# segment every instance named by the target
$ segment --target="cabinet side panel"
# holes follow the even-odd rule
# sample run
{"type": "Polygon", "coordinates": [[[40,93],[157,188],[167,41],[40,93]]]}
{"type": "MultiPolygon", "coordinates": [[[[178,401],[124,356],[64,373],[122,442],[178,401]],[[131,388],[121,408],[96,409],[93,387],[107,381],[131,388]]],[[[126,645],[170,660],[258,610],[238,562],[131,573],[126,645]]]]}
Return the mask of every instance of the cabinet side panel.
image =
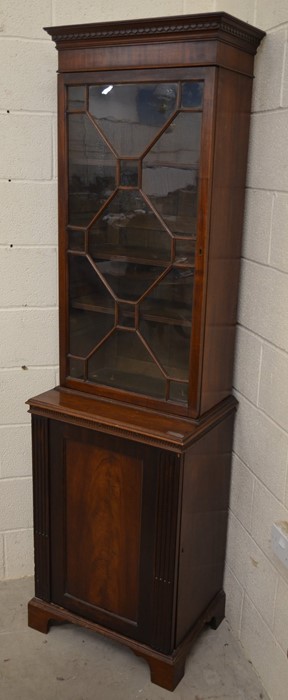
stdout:
{"type": "Polygon", "coordinates": [[[252,84],[251,78],[219,68],[213,178],[209,250],[208,279],[201,398],[201,415],[231,393],[232,386],[235,334],[242,234],[248,145],[252,84]]]}
{"type": "Polygon", "coordinates": [[[142,462],[133,456],[125,455],[103,447],[67,440],[66,445],[66,536],[67,540],[66,567],[66,594],[125,618],[136,621],[138,609],[140,532],[141,516],[141,500],[142,462]]]}
{"type": "Polygon", "coordinates": [[[176,645],[180,643],[187,633],[215,596],[222,589],[225,553],[230,482],[231,456],[234,416],[234,412],[222,422],[213,427],[207,434],[193,445],[185,456],[184,467],[182,511],[180,540],[178,598],[176,645]]]}
{"type": "Polygon", "coordinates": [[[44,418],[34,415],[32,418],[32,443],[33,465],[33,493],[34,515],[34,541],[35,563],[35,593],[37,597],[50,602],[50,526],[49,503],[49,475],[48,471],[49,467],[48,430],[48,420],[44,418]]]}

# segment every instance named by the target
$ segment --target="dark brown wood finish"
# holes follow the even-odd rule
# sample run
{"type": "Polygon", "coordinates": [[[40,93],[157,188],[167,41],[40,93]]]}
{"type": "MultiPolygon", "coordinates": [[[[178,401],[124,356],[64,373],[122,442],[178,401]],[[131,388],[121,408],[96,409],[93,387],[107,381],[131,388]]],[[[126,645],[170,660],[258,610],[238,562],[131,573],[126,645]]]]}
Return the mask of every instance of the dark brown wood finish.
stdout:
{"type": "Polygon", "coordinates": [[[214,153],[210,232],[208,263],[208,282],[205,327],[204,354],[202,378],[200,413],[204,413],[212,406],[230,394],[232,390],[234,349],[237,314],[237,307],[245,190],[252,84],[251,78],[241,75],[236,75],[224,69],[219,69],[217,100],[217,114],[214,153]]]}
{"type": "Polygon", "coordinates": [[[211,67],[210,72],[210,80],[205,81],[205,93],[203,109],[202,140],[202,161],[200,173],[200,181],[198,211],[198,224],[195,266],[195,280],[193,304],[193,314],[192,337],[190,352],[190,382],[188,415],[192,417],[198,417],[200,413],[200,407],[199,400],[201,388],[201,377],[203,350],[205,309],[209,244],[210,205],[212,182],[211,174],[213,161],[213,146],[216,105],[217,72],[211,67]]]}
{"type": "Polygon", "coordinates": [[[221,39],[231,45],[236,46],[254,55],[261,40],[266,33],[224,12],[215,12],[215,13],[173,16],[162,18],[148,18],[136,19],[113,22],[66,25],[44,28],[55,42],[58,49],[70,47],[84,48],[90,45],[117,44],[115,45],[139,43],[148,39],[150,43],[156,42],[158,38],[182,41],[186,38],[190,40],[202,42],[206,39],[221,39]]]}
{"type": "Polygon", "coordinates": [[[106,447],[98,446],[96,453],[94,446],[86,440],[79,442],[74,434],[65,444],[66,470],[65,476],[66,488],[65,498],[66,510],[66,591],[69,597],[84,600],[93,606],[100,607],[115,615],[123,617],[137,623],[138,619],[138,600],[139,578],[141,495],[143,472],[143,460],[129,455],[121,455],[112,448],[110,439],[106,447]],[[77,536],[81,527],[81,537],[77,536]],[[81,472],[82,481],[78,478],[81,472]]]}
{"type": "Polygon", "coordinates": [[[225,419],[192,445],[185,455],[184,465],[179,554],[179,575],[177,615],[176,646],[182,641],[198,618],[200,610],[204,610],[222,587],[223,583],[230,484],[231,456],[234,416],[231,412],[225,419]]]}
{"type": "Polygon", "coordinates": [[[38,598],[45,599],[42,594],[29,605],[29,625],[46,632],[49,619],[73,621],[106,634],[109,628],[111,638],[120,639],[149,661],[152,681],[172,690],[183,675],[186,656],[193,638],[206,621],[213,620],[215,626],[223,615],[218,610],[221,594],[227,518],[233,412],[195,442],[181,461],[171,454],[149,447],[146,458],[144,448],[139,445],[56,421],[50,421],[49,438],[46,432],[46,441],[50,444],[51,558],[51,606],[43,608],[38,598]],[[140,507],[139,467],[143,477],[140,507]],[[134,648],[132,639],[142,643],[134,648]],[[124,585],[129,589],[129,596],[125,596],[124,585]],[[199,541],[199,532],[206,538],[199,541]],[[132,487],[135,499],[129,494],[132,487]],[[141,539],[139,527],[141,517],[141,539]]]}
{"type": "Polygon", "coordinates": [[[177,584],[175,578],[177,571],[175,566],[178,556],[179,518],[182,489],[182,476],[183,468],[178,458],[166,452],[161,454],[158,469],[156,535],[153,592],[153,611],[152,615],[153,625],[151,640],[151,646],[165,653],[171,653],[175,645],[175,610],[177,594],[177,584]]]}
{"type": "Polygon", "coordinates": [[[101,398],[92,397],[59,387],[55,388],[29,400],[30,413],[59,421],[82,426],[95,431],[99,431],[138,441],[180,453],[186,450],[196,440],[209,430],[229,413],[236,408],[237,400],[232,396],[225,400],[219,405],[211,410],[198,421],[193,421],[175,416],[168,415],[138,407],[134,407],[116,402],[111,402],[101,398]]]}
{"type": "Polygon", "coordinates": [[[176,68],[157,72],[138,70],[121,71],[117,72],[117,80],[122,84],[138,81],[149,82],[164,80],[203,80],[205,85],[203,100],[203,108],[201,146],[201,158],[199,174],[199,207],[195,264],[195,286],[193,299],[191,352],[190,357],[190,410],[185,406],[168,401],[163,401],[146,396],[142,396],[136,392],[128,392],[106,386],[96,386],[88,381],[77,380],[69,377],[67,357],[69,348],[68,327],[69,308],[68,303],[68,283],[66,231],[67,221],[67,172],[65,177],[67,158],[67,141],[63,117],[67,85],[75,85],[101,83],[105,84],[113,82],[115,76],[109,72],[102,72],[90,74],[79,74],[66,77],[59,76],[59,101],[62,106],[62,118],[59,123],[59,182],[60,190],[59,207],[60,217],[59,221],[60,313],[60,373],[61,384],[77,391],[85,391],[91,394],[99,394],[107,398],[152,408],[169,413],[195,417],[199,415],[205,308],[207,277],[210,206],[212,180],[211,176],[213,160],[213,142],[215,110],[215,94],[217,78],[215,69],[176,68]]]}
{"type": "Polygon", "coordinates": [[[149,643],[151,634],[151,606],[148,602],[152,595],[153,577],[154,541],[155,537],[153,523],[156,517],[157,479],[157,464],[160,456],[158,451],[125,441],[113,436],[104,435],[63,423],[52,421],[50,431],[51,471],[51,533],[52,569],[51,578],[52,600],[63,607],[116,630],[149,643]]]}
{"type": "Polygon", "coordinates": [[[36,598],[31,599],[28,606],[28,620],[29,626],[47,635],[51,623],[71,623],[100,634],[107,638],[125,645],[137,655],[145,659],[149,665],[152,682],[170,691],[174,691],[184,674],[186,658],[193,643],[206,623],[210,623],[212,628],[216,629],[224,617],[225,603],[225,595],[221,590],[205,611],[200,616],[188,635],[172,654],[163,654],[146,645],[132,639],[77,615],[52,603],[48,603],[36,598]]]}
{"type": "Polygon", "coordinates": [[[60,73],[84,71],[94,71],[96,66],[116,71],[120,70],[127,66],[138,68],[145,66],[152,68],[176,66],[188,66],[219,65],[251,76],[253,69],[253,56],[249,54],[243,54],[242,50],[230,47],[228,52],[226,46],[222,47],[215,41],[191,44],[191,40],[181,42],[181,54],[175,38],[169,42],[163,40],[153,45],[148,42],[140,46],[134,46],[133,58],[131,62],[131,48],[125,46],[117,47],[107,44],[100,47],[85,49],[79,55],[73,50],[66,49],[60,52],[59,59],[59,69],[60,73]]]}
{"type": "MultiPolygon", "coordinates": [[[[60,386],[29,400],[33,426],[33,481],[35,549],[35,595],[28,607],[30,627],[46,633],[51,622],[70,622],[99,633],[109,639],[123,643],[149,663],[152,682],[172,691],[183,677],[188,650],[206,622],[217,628],[226,613],[223,584],[234,416],[237,403],[231,393],[245,183],[254,56],[264,33],[224,13],[48,28],[59,52],[58,96],[59,136],[60,386]],[[90,253],[87,224],[68,221],[68,187],[67,88],[86,85],[80,100],[70,108],[74,115],[86,111],[90,85],[177,83],[174,112],[150,135],[141,157],[171,125],[179,110],[202,113],[200,148],[194,162],[196,177],[181,200],[180,234],[175,234],[142,186],[142,167],[134,154],[120,154],[89,113],[85,122],[98,133],[104,151],[114,153],[112,184],[129,194],[130,183],[121,182],[121,160],[138,174],[138,188],[155,224],[134,227],[142,234],[148,228],[150,239],[164,229],[168,252],[155,245],[155,266],[164,280],[172,263],[177,272],[194,275],[194,286],[189,286],[189,304],[181,298],[181,315],[169,313],[168,302],[158,315],[148,306],[143,312],[143,320],[184,331],[178,355],[182,358],[183,339],[192,318],[189,366],[189,401],[168,396],[173,382],[188,384],[187,374],[182,376],[175,360],[162,372],[161,360],[143,335],[142,346],[154,360],[154,370],[166,384],[165,392],[141,394],[139,384],[130,391],[100,384],[97,372],[88,382],[88,362],[115,327],[128,328],[129,338],[140,338],[141,303],[159,283],[158,272],[136,301],[116,295],[90,253]],[[107,324],[88,349],[71,351],[69,340],[69,312],[77,321],[79,314],[107,314],[107,324]],[[84,282],[77,278],[69,309],[68,254],[78,269],[86,258],[105,290],[95,298],[79,294],[84,282]],[[179,84],[198,80],[204,83],[203,104],[185,106],[179,84]],[[177,237],[192,241],[187,257],[173,261],[177,237]],[[72,241],[80,228],[81,248],[72,241]],[[70,360],[76,363],[73,376],[69,375],[70,360]]],[[[138,264],[138,252],[133,240],[132,248],[119,250],[105,240],[98,249],[100,264],[110,256],[118,264],[138,264]]],[[[117,195],[112,187],[93,211],[89,188],[88,209],[90,229],[117,195]]],[[[151,265],[149,244],[144,243],[142,265],[151,265]]]]}
{"type": "Polygon", "coordinates": [[[35,414],[32,419],[32,447],[33,469],[33,491],[34,513],[34,543],[35,565],[35,594],[40,598],[46,601],[50,601],[50,504],[49,481],[49,459],[48,420],[35,414]]]}
{"type": "Polygon", "coordinates": [[[58,255],[59,277],[59,343],[60,381],[64,384],[64,378],[67,374],[67,362],[66,353],[68,333],[68,282],[67,259],[66,227],[67,223],[68,191],[67,160],[68,160],[67,149],[66,124],[66,90],[64,85],[63,76],[58,75],[58,195],[58,255]]]}
{"type": "Polygon", "coordinates": [[[132,21],[127,23],[53,28],[47,30],[53,37],[59,50],[60,70],[64,74],[59,76],[59,181],[60,191],[59,206],[60,256],[60,353],[61,383],[77,391],[83,390],[117,400],[178,414],[196,417],[223,398],[231,391],[231,380],[233,367],[235,314],[229,322],[224,322],[212,310],[215,298],[215,286],[226,290],[226,284],[230,284],[231,290],[224,301],[237,295],[239,272],[239,254],[233,256],[233,275],[227,278],[228,263],[213,263],[213,250],[219,234],[224,248],[232,241],[237,250],[242,228],[249,120],[253,71],[253,56],[263,33],[223,13],[215,13],[211,15],[188,16],[163,20],[132,21]],[[68,331],[66,238],[67,196],[67,149],[65,119],[66,85],[139,81],[177,80],[205,79],[203,114],[200,181],[192,339],[191,347],[189,407],[105,386],[99,386],[68,377],[67,362],[68,331]],[[222,165],[225,161],[226,183],[221,185],[222,165]],[[212,347],[215,371],[209,362],[212,347]],[[208,266],[208,244],[212,251],[208,266]],[[233,172],[239,177],[236,187],[233,172]],[[213,373],[212,388],[208,386],[213,373]],[[221,210],[221,224],[217,212],[221,210]],[[241,118],[244,110],[246,120],[241,118]],[[116,54],[113,64],[113,50],[116,54]]]}
{"type": "MultiPolygon", "coordinates": [[[[163,70],[121,70],[121,84],[140,82],[145,84],[162,80],[169,81],[181,81],[200,80],[204,82],[203,108],[201,142],[201,156],[199,174],[199,210],[197,232],[197,241],[195,265],[195,288],[192,313],[193,319],[190,365],[192,369],[190,382],[192,399],[190,411],[186,406],[141,395],[106,386],[96,386],[90,382],[74,379],[69,376],[68,363],[69,340],[68,315],[68,281],[66,232],[67,216],[67,132],[63,118],[59,122],[59,184],[60,188],[59,207],[59,260],[60,274],[59,278],[60,292],[60,375],[61,385],[79,391],[100,395],[108,399],[114,399],[135,405],[146,406],[173,414],[199,416],[199,389],[202,358],[207,267],[208,261],[207,255],[208,249],[211,188],[211,171],[213,160],[214,102],[216,74],[214,69],[184,67],[163,70]]],[[[89,85],[113,83],[119,81],[119,71],[97,71],[97,73],[78,73],[58,77],[59,101],[62,107],[62,116],[65,112],[66,96],[66,86],[85,84],[89,85]]]]}
{"type": "Polygon", "coordinates": [[[51,35],[59,52],[59,72],[94,70],[103,67],[116,69],[144,65],[151,67],[186,65],[225,65],[231,69],[252,75],[253,67],[253,57],[265,33],[225,13],[224,12],[196,15],[136,20],[113,23],[67,26],[46,28],[47,32],[51,35]],[[82,49],[76,53],[75,48],[82,49]]]}

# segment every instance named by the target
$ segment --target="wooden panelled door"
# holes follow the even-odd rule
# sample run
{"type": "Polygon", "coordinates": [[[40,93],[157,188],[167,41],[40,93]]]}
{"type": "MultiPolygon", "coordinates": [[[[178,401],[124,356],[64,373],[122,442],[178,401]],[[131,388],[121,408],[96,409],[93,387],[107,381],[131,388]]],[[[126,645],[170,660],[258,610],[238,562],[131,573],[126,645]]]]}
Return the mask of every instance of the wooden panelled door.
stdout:
{"type": "Polygon", "coordinates": [[[153,468],[153,454],[160,451],[139,444],[62,423],[51,421],[50,439],[51,497],[51,565],[52,601],[74,612],[136,639],[149,640],[151,631],[151,618],[157,487],[157,469],[153,468]]]}

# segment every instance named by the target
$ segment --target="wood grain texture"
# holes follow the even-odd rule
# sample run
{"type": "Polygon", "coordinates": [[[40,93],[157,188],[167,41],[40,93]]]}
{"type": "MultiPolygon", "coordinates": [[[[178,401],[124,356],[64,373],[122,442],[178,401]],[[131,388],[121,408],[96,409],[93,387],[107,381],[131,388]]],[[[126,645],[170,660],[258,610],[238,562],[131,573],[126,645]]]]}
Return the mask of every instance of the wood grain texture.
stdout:
{"type": "Polygon", "coordinates": [[[254,55],[263,36],[263,32],[222,12],[206,14],[47,28],[59,51],[59,235],[60,303],[60,378],[62,386],[115,400],[183,416],[198,417],[230,393],[233,364],[235,330],[235,293],[239,272],[239,259],[236,254],[230,261],[212,257],[213,239],[234,240],[234,251],[238,250],[243,216],[248,130],[254,55]],[[199,212],[198,216],[193,319],[191,344],[189,405],[141,395],[134,391],[122,390],[70,377],[67,360],[69,305],[67,283],[68,279],[65,240],[67,219],[67,172],[66,84],[88,84],[106,81],[111,84],[123,81],[195,80],[201,71],[205,81],[199,181],[199,212]],[[225,317],[225,305],[229,299],[233,309],[228,321],[211,307],[217,295],[225,317]],[[222,172],[230,185],[221,185],[222,172]],[[239,175],[237,187],[234,181],[235,172],[239,175]],[[229,290],[224,299],[223,289],[229,290]]]}
{"type": "Polygon", "coordinates": [[[199,172],[199,194],[197,228],[197,239],[195,263],[195,277],[193,297],[193,314],[192,335],[190,353],[190,374],[189,405],[188,412],[191,417],[197,418],[200,414],[201,371],[203,359],[206,295],[209,252],[209,239],[210,209],[212,182],[211,174],[213,161],[214,133],[214,126],[216,106],[215,98],[217,81],[217,73],[216,69],[211,69],[205,83],[202,125],[201,161],[199,172]]]}
{"type": "Polygon", "coordinates": [[[161,453],[158,468],[157,501],[157,515],[155,539],[156,539],[155,552],[153,604],[153,626],[151,642],[152,647],[166,653],[170,653],[174,647],[174,605],[177,581],[177,575],[176,558],[179,514],[178,505],[182,471],[180,467],[180,460],[168,453],[161,453]]]}
{"type": "Polygon", "coordinates": [[[47,633],[52,622],[71,623],[100,634],[106,638],[123,644],[129,648],[138,656],[142,657],[149,664],[152,682],[168,690],[173,691],[183,676],[185,667],[185,661],[193,643],[206,623],[213,623],[222,619],[225,603],[225,594],[221,591],[199,617],[186,639],[170,654],[163,654],[152,649],[148,646],[84,618],[76,615],[52,603],[47,603],[36,598],[30,601],[28,607],[28,622],[29,626],[43,633],[47,633]]]}
{"type": "Polygon", "coordinates": [[[68,323],[69,319],[67,310],[68,290],[68,281],[66,231],[68,204],[68,187],[67,164],[68,157],[67,150],[66,117],[66,90],[62,76],[58,74],[58,182],[58,247],[59,287],[59,349],[60,371],[60,382],[64,383],[67,372],[67,354],[66,350],[68,335],[68,323]]]}
{"type": "Polygon", "coordinates": [[[75,613],[135,638],[149,642],[151,635],[151,628],[155,534],[158,450],[121,439],[56,421],[51,421],[50,433],[51,529],[51,600],[75,613]]]}
{"type": "Polygon", "coordinates": [[[171,416],[116,402],[111,402],[101,398],[88,396],[83,393],[70,391],[59,386],[28,401],[31,413],[88,428],[92,430],[128,438],[130,440],[160,447],[179,453],[185,450],[204,433],[208,431],[215,422],[220,421],[228,413],[236,408],[237,404],[235,397],[231,396],[203,416],[199,420],[183,419],[177,416],[171,416]]]}
{"type": "Polygon", "coordinates": [[[59,73],[76,73],[80,71],[95,71],[95,68],[118,71],[127,68],[141,69],[148,66],[153,70],[160,68],[176,66],[213,66],[218,65],[252,76],[253,68],[253,57],[250,53],[246,54],[238,48],[227,51],[225,45],[221,51],[217,40],[198,42],[184,41],[180,44],[174,41],[163,40],[156,43],[150,44],[148,49],[146,44],[133,46],[133,54],[130,46],[123,46],[119,47],[114,45],[96,46],[81,49],[81,53],[72,48],[59,51],[59,73]]]}
{"type": "MultiPolygon", "coordinates": [[[[59,112],[59,255],[60,284],[60,386],[28,401],[33,420],[33,448],[36,596],[29,604],[29,626],[47,633],[51,621],[76,623],[126,645],[149,662],[152,682],[172,691],[184,674],[185,660],[193,641],[206,622],[217,628],[225,613],[225,596],[222,589],[225,554],[234,415],[237,403],[231,393],[241,241],[254,55],[264,33],[222,12],[211,14],[48,28],[59,50],[58,108],[59,112]],[[204,82],[200,155],[195,202],[192,208],[189,193],[187,220],[183,227],[185,201],[179,198],[182,236],[192,235],[195,260],[191,258],[193,269],[193,312],[189,367],[190,387],[188,404],[169,400],[169,378],[165,390],[139,395],[136,383],[120,384],[126,390],[88,382],[88,359],[99,345],[92,345],[85,357],[73,350],[76,369],[67,367],[69,316],[67,254],[68,195],[67,150],[67,88],[83,85],[70,106],[75,114],[87,113],[89,85],[143,84],[145,90],[148,83],[170,84],[193,81],[204,82]]],[[[148,141],[155,146],[165,124],[170,127],[177,112],[200,112],[202,106],[185,106],[185,88],[178,86],[174,113],[148,141]]],[[[82,219],[81,235],[86,244],[79,248],[79,260],[89,259],[88,227],[82,219]]],[[[93,176],[86,194],[91,191],[101,174],[98,161],[92,158],[93,176]]],[[[115,181],[120,188],[120,164],[113,175],[109,202],[113,197],[115,181]]],[[[163,309],[158,318],[175,326],[175,319],[163,309]]],[[[171,239],[171,256],[177,245],[167,223],[163,225],[171,239]]],[[[87,311],[76,298],[77,313],[87,311]]],[[[187,129],[187,140],[193,141],[192,126],[187,129]]],[[[97,213],[102,216],[106,195],[97,213]]],[[[74,236],[79,226],[70,226],[74,236]]],[[[183,323],[187,321],[183,307],[183,323]]]]}
{"type": "Polygon", "coordinates": [[[35,566],[35,592],[38,597],[49,602],[50,598],[50,516],[49,493],[49,464],[48,441],[48,421],[44,418],[37,416],[33,416],[32,421],[32,445],[33,467],[33,498],[34,520],[34,544],[35,566]]]}
{"type": "Polygon", "coordinates": [[[231,453],[233,434],[234,413],[233,413],[192,446],[187,452],[184,462],[182,510],[179,555],[179,571],[176,642],[177,646],[186,635],[197,619],[199,615],[222,588],[225,556],[231,468],[231,453]]]}
{"type": "Polygon", "coordinates": [[[200,415],[231,393],[232,387],[239,278],[245,192],[245,187],[252,88],[252,80],[242,75],[236,75],[226,70],[221,69],[218,76],[216,129],[215,136],[211,212],[206,310],[200,415]]]}
{"type": "Polygon", "coordinates": [[[138,610],[139,567],[141,523],[141,493],[143,465],[139,459],[129,455],[124,456],[110,449],[68,440],[66,446],[66,594],[86,601],[90,604],[137,622],[138,610]]]}
{"type": "MultiPolygon", "coordinates": [[[[196,629],[200,630],[207,610],[222,589],[230,476],[231,447],[235,406],[230,404],[230,413],[219,416],[218,412],[204,434],[198,425],[192,446],[181,456],[58,421],[50,421],[49,438],[49,491],[51,526],[51,601],[66,611],[67,619],[82,618],[150,646],[161,653],[161,659],[149,656],[152,680],[173,689],[183,675],[186,654],[196,629]],[[185,652],[177,653],[184,643],[185,652]],[[174,661],[168,663],[166,656],[174,661]]],[[[30,613],[31,626],[45,632],[48,627],[47,617],[36,614],[33,604],[30,613]]],[[[221,623],[221,610],[215,607],[213,625],[221,623]]]]}
{"type": "Polygon", "coordinates": [[[198,41],[206,37],[226,40],[231,45],[239,46],[246,51],[254,54],[261,39],[264,35],[264,32],[224,12],[213,12],[215,13],[174,16],[159,18],[138,19],[104,23],[50,27],[44,28],[55,42],[58,49],[68,45],[85,46],[98,43],[102,46],[116,40],[118,44],[129,42],[131,43],[149,39],[150,43],[160,38],[182,41],[188,36],[191,40],[198,41]]]}

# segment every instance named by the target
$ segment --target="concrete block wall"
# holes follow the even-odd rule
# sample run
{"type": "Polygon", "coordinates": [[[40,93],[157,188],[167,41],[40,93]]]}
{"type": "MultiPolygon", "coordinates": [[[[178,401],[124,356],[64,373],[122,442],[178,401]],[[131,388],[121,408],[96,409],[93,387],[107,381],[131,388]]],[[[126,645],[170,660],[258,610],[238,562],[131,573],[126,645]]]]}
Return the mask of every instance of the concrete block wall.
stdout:
{"type": "MultiPolygon", "coordinates": [[[[288,2],[259,0],[247,3],[250,21],[268,33],[256,56],[247,184],[247,194],[238,318],[238,330],[234,385],[239,404],[235,430],[231,498],[226,570],[227,616],[232,628],[258,672],[272,700],[286,700],[288,693],[288,572],[273,553],[271,543],[271,524],[280,520],[288,523],[288,111],[288,65],[287,60],[288,2]]],[[[237,16],[237,2],[215,3],[237,16]]]]}
{"type": "Polygon", "coordinates": [[[126,0],[121,5],[115,0],[27,0],[2,0],[0,11],[0,45],[1,59],[0,92],[0,277],[2,290],[0,303],[0,580],[33,574],[30,423],[25,399],[57,384],[58,343],[57,295],[56,112],[56,50],[41,27],[51,25],[149,16],[225,10],[266,30],[267,35],[256,57],[247,189],[247,195],[234,390],[239,401],[234,444],[232,490],[226,573],[227,616],[233,631],[239,638],[273,700],[287,700],[288,676],[288,573],[271,551],[271,524],[279,519],[288,522],[288,136],[288,0],[159,0],[155,9],[155,0],[146,0],[145,5],[126,0]]]}
{"type": "Polygon", "coordinates": [[[56,86],[55,82],[56,54],[41,27],[52,22],[52,6],[44,0],[26,0],[22,3],[12,0],[4,0],[0,10],[0,59],[1,63],[0,86],[0,198],[1,202],[0,213],[0,413],[0,578],[13,578],[33,573],[32,503],[30,419],[24,402],[33,394],[55,385],[58,361],[57,350],[57,208],[56,199],[57,187],[53,159],[53,123],[56,107],[56,86]]]}

